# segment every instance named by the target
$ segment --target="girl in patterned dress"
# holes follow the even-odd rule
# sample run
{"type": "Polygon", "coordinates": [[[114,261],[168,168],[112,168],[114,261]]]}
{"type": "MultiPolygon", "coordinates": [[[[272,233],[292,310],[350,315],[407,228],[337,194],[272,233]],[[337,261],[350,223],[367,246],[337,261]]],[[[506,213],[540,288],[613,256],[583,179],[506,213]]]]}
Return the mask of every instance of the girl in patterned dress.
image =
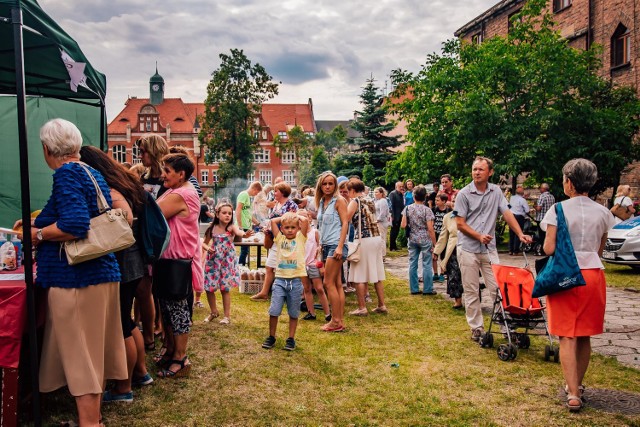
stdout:
{"type": "Polygon", "coordinates": [[[209,322],[218,316],[216,305],[215,291],[219,290],[222,294],[224,318],[219,322],[227,326],[230,322],[230,290],[239,286],[240,280],[240,275],[233,237],[237,236],[246,238],[253,234],[252,230],[245,232],[233,223],[233,209],[231,204],[227,202],[221,202],[216,207],[214,220],[205,232],[203,248],[206,252],[206,259],[204,269],[204,285],[210,309],[210,314],[204,321],[209,322]]]}

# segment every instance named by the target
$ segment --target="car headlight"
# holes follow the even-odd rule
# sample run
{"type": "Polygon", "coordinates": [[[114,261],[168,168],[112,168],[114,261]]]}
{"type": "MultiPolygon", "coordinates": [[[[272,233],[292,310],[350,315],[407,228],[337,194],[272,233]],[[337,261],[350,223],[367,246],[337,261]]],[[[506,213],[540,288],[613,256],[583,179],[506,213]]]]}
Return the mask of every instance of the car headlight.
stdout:
{"type": "Polygon", "coordinates": [[[635,228],[627,233],[627,237],[633,237],[640,236],[640,228],[635,228]]]}

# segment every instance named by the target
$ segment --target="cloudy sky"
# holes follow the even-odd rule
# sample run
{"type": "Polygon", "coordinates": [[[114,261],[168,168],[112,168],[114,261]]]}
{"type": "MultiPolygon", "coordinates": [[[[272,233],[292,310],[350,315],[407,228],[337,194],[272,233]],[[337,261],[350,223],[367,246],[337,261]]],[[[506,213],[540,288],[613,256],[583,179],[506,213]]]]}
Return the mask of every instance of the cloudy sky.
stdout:
{"type": "Polygon", "coordinates": [[[96,1],[74,0],[39,0],[40,5],[76,40],[94,67],[107,76],[107,112],[110,121],[120,112],[128,96],[148,97],[148,80],[155,71],[155,61],[165,81],[165,97],[180,97],[189,102],[203,102],[211,73],[219,66],[219,54],[233,48],[243,49],[250,60],[262,64],[280,85],[280,94],[271,102],[304,103],[312,97],[316,119],[349,119],[358,107],[358,97],[365,81],[372,73],[380,88],[384,87],[390,71],[399,68],[417,71],[424,62],[427,54],[439,50],[442,42],[452,37],[455,30],[493,5],[498,0],[375,0],[371,1],[337,0],[173,0],[106,0],[96,1]]]}

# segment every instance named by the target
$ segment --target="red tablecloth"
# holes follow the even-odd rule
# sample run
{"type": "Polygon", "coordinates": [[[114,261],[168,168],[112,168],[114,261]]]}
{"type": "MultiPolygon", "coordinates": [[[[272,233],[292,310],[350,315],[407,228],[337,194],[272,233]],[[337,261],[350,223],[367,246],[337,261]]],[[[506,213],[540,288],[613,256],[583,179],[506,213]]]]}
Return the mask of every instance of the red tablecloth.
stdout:
{"type": "Polygon", "coordinates": [[[26,322],[26,284],[24,280],[24,271],[22,266],[16,271],[0,271],[0,368],[17,368],[19,363],[21,342],[26,322]],[[18,277],[21,273],[22,278],[18,277]]]}

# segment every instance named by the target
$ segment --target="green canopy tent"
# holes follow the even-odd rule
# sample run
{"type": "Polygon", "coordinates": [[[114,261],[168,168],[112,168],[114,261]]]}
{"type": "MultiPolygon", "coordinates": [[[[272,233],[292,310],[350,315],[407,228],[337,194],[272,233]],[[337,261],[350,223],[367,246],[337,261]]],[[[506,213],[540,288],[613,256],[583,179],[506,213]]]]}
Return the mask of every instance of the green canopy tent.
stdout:
{"type": "MultiPolygon", "coordinates": [[[[23,218],[25,236],[30,234],[30,213],[32,208],[39,209],[44,205],[51,189],[51,172],[44,163],[38,130],[47,120],[57,117],[65,118],[75,123],[82,132],[84,143],[106,148],[106,115],[104,105],[106,90],[106,77],[91,66],[75,41],[41,9],[36,0],[0,0],[0,143],[4,153],[0,158],[0,226],[11,226],[17,217],[23,218]]],[[[32,244],[27,238],[24,242],[25,262],[25,280],[27,288],[28,317],[35,426],[42,425],[39,408],[37,351],[33,278],[32,244]]]]}

